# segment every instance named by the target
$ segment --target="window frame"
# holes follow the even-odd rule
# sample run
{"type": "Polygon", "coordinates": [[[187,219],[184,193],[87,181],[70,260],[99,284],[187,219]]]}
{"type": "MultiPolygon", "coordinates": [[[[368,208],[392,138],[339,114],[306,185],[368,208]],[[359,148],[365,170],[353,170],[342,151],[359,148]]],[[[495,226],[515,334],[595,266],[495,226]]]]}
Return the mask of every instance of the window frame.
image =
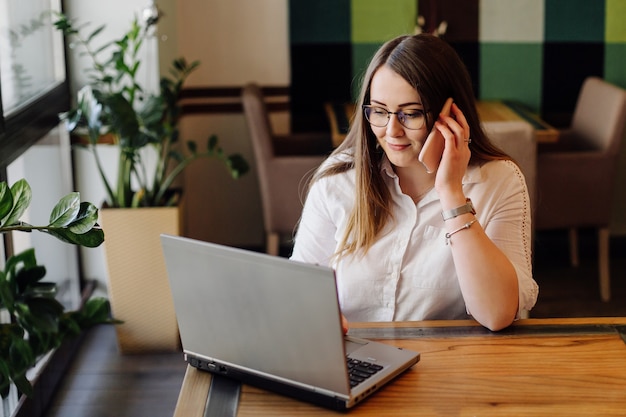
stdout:
{"type": "Polygon", "coordinates": [[[2,92],[0,84],[0,167],[4,171],[7,166],[52,129],[60,123],[59,114],[70,109],[70,96],[69,83],[67,77],[64,81],[60,82],[43,94],[5,118],[2,112],[1,96],[2,92]]]}
{"type": "MultiPolygon", "coordinates": [[[[6,180],[6,167],[60,123],[59,114],[70,109],[71,104],[70,77],[68,65],[66,40],[63,36],[60,53],[62,58],[65,78],[53,84],[41,94],[27,101],[5,116],[2,101],[2,84],[0,80],[0,179],[6,180]]],[[[51,6],[51,10],[58,10],[64,13],[65,5],[63,0],[57,0],[55,5],[51,6]]]]}

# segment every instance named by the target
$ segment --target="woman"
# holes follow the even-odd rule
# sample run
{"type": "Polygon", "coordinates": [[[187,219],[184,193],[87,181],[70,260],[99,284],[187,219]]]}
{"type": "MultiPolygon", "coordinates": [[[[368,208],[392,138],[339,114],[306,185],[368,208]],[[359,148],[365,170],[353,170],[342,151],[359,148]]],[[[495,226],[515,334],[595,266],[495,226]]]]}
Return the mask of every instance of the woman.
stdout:
{"type": "Polygon", "coordinates": [[[441,39],[428,35],[400,36],[384,44],[375,55],[366,72],[351,129],[345,140],[322,165],[312,180],[296,236],[292,259],[331,266],[336,269],[339,296],[342,312],[348,321],[380,321],[466,318],[468,314],[490,330],[498,330],[510,325],[523,311],[531,309],[536,301],[538,289],[532,277],[530,202],[524,178],[517,165],[505,154],[492,145],[481,128],[468,72],[454,50],[441,39]],[[417,158],[431,129],[444,141],[444,149],[438,168],[430,174],[417,158]],[[448,96],[455,100],[448,115],[438,114],[448,96]]]}

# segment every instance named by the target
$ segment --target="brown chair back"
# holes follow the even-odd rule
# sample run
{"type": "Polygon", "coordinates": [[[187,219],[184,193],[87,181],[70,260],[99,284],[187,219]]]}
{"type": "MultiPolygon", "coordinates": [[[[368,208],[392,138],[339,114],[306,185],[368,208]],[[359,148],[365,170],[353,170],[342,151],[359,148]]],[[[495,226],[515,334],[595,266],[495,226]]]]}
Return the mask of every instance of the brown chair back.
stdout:
{"type": "MultiPolygon", "coordinates": [[[[279,235],[293,235],[302,210],[304,194],[308,178],[321,163],[326,155],[278,155],[275,148],[277,138],[273,135],[268,112],[261,89],[255,84],[248,84],[242,90],[242,100],[251,140],[259,183],[263,212],[264,226],[267,237],[267,253],[278,254],[279,235]]],[[[282,144],[293,149],[309,148],[317,145],[308,137],[302,141],[295,135],[280,138],[282,144]]],[[[324,139],[330,143],[330,135],[324,135],[324,139]]]]}
{"type": "Polygon", "coordinates": [[[575,109],[570,130],[574,135],[591,149],[603,151],[612,154],[617,154],[624,132],[626,121],[626,106],[624,90],[597,77],[588,77],[582,85],[575,109]]]}

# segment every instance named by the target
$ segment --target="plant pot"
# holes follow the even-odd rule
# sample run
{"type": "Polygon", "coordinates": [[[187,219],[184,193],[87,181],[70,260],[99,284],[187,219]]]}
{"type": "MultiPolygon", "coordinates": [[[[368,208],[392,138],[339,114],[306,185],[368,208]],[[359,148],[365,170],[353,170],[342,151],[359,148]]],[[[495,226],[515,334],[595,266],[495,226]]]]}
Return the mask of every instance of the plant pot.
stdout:
{"type": "Polygon", "coordinates": [[[180,343],[177,323],[160,241],[160,233],[179,235],[180,229],[180,207],[154,207],[152,208],[106,208],[100,210],[102,227],[105,234],[104,246],[108,273],[108,292],[114,317],[125,322],[116,326],[118,348],[121,354],[162,351],[180,351],[180,343]]]}

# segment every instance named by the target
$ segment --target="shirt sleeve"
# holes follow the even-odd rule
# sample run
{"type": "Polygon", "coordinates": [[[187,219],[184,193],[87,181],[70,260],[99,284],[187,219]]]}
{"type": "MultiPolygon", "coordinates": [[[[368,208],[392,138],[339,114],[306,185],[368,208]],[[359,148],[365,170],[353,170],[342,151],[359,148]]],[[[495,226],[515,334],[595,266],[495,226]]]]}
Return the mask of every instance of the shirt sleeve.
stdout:
{"type": "Polygon", "coordinates": [[[485,226],[485,231],[492,240],[505,254],[514,266],[518,278],[519,298],[518,319],[523,311],[532,309],[538,297],[538,287],[532,276],[532,259],[531,252],[532,244],[531,205],[524,177],[517,165],[509,161],[499,166],[507,167],[508,173],[498,172],[506,181],[499,182],[491,194],[494,199],[488,206],[491,211],[488,222],[485,226]]]}
{"type": "Polygon", "coordinates": [[[327,187],[329,186],[327,177],[315,181],[310,189],[306,199],[302,214],[295,237],[294,250],[290,259],[313,264],[317,264],[325,266],[331,266],[331,259],[337,245],[336,235],[337,233],[337,226],[331,214],[331,208],[334,196],[329,193],[327,187]]]}

